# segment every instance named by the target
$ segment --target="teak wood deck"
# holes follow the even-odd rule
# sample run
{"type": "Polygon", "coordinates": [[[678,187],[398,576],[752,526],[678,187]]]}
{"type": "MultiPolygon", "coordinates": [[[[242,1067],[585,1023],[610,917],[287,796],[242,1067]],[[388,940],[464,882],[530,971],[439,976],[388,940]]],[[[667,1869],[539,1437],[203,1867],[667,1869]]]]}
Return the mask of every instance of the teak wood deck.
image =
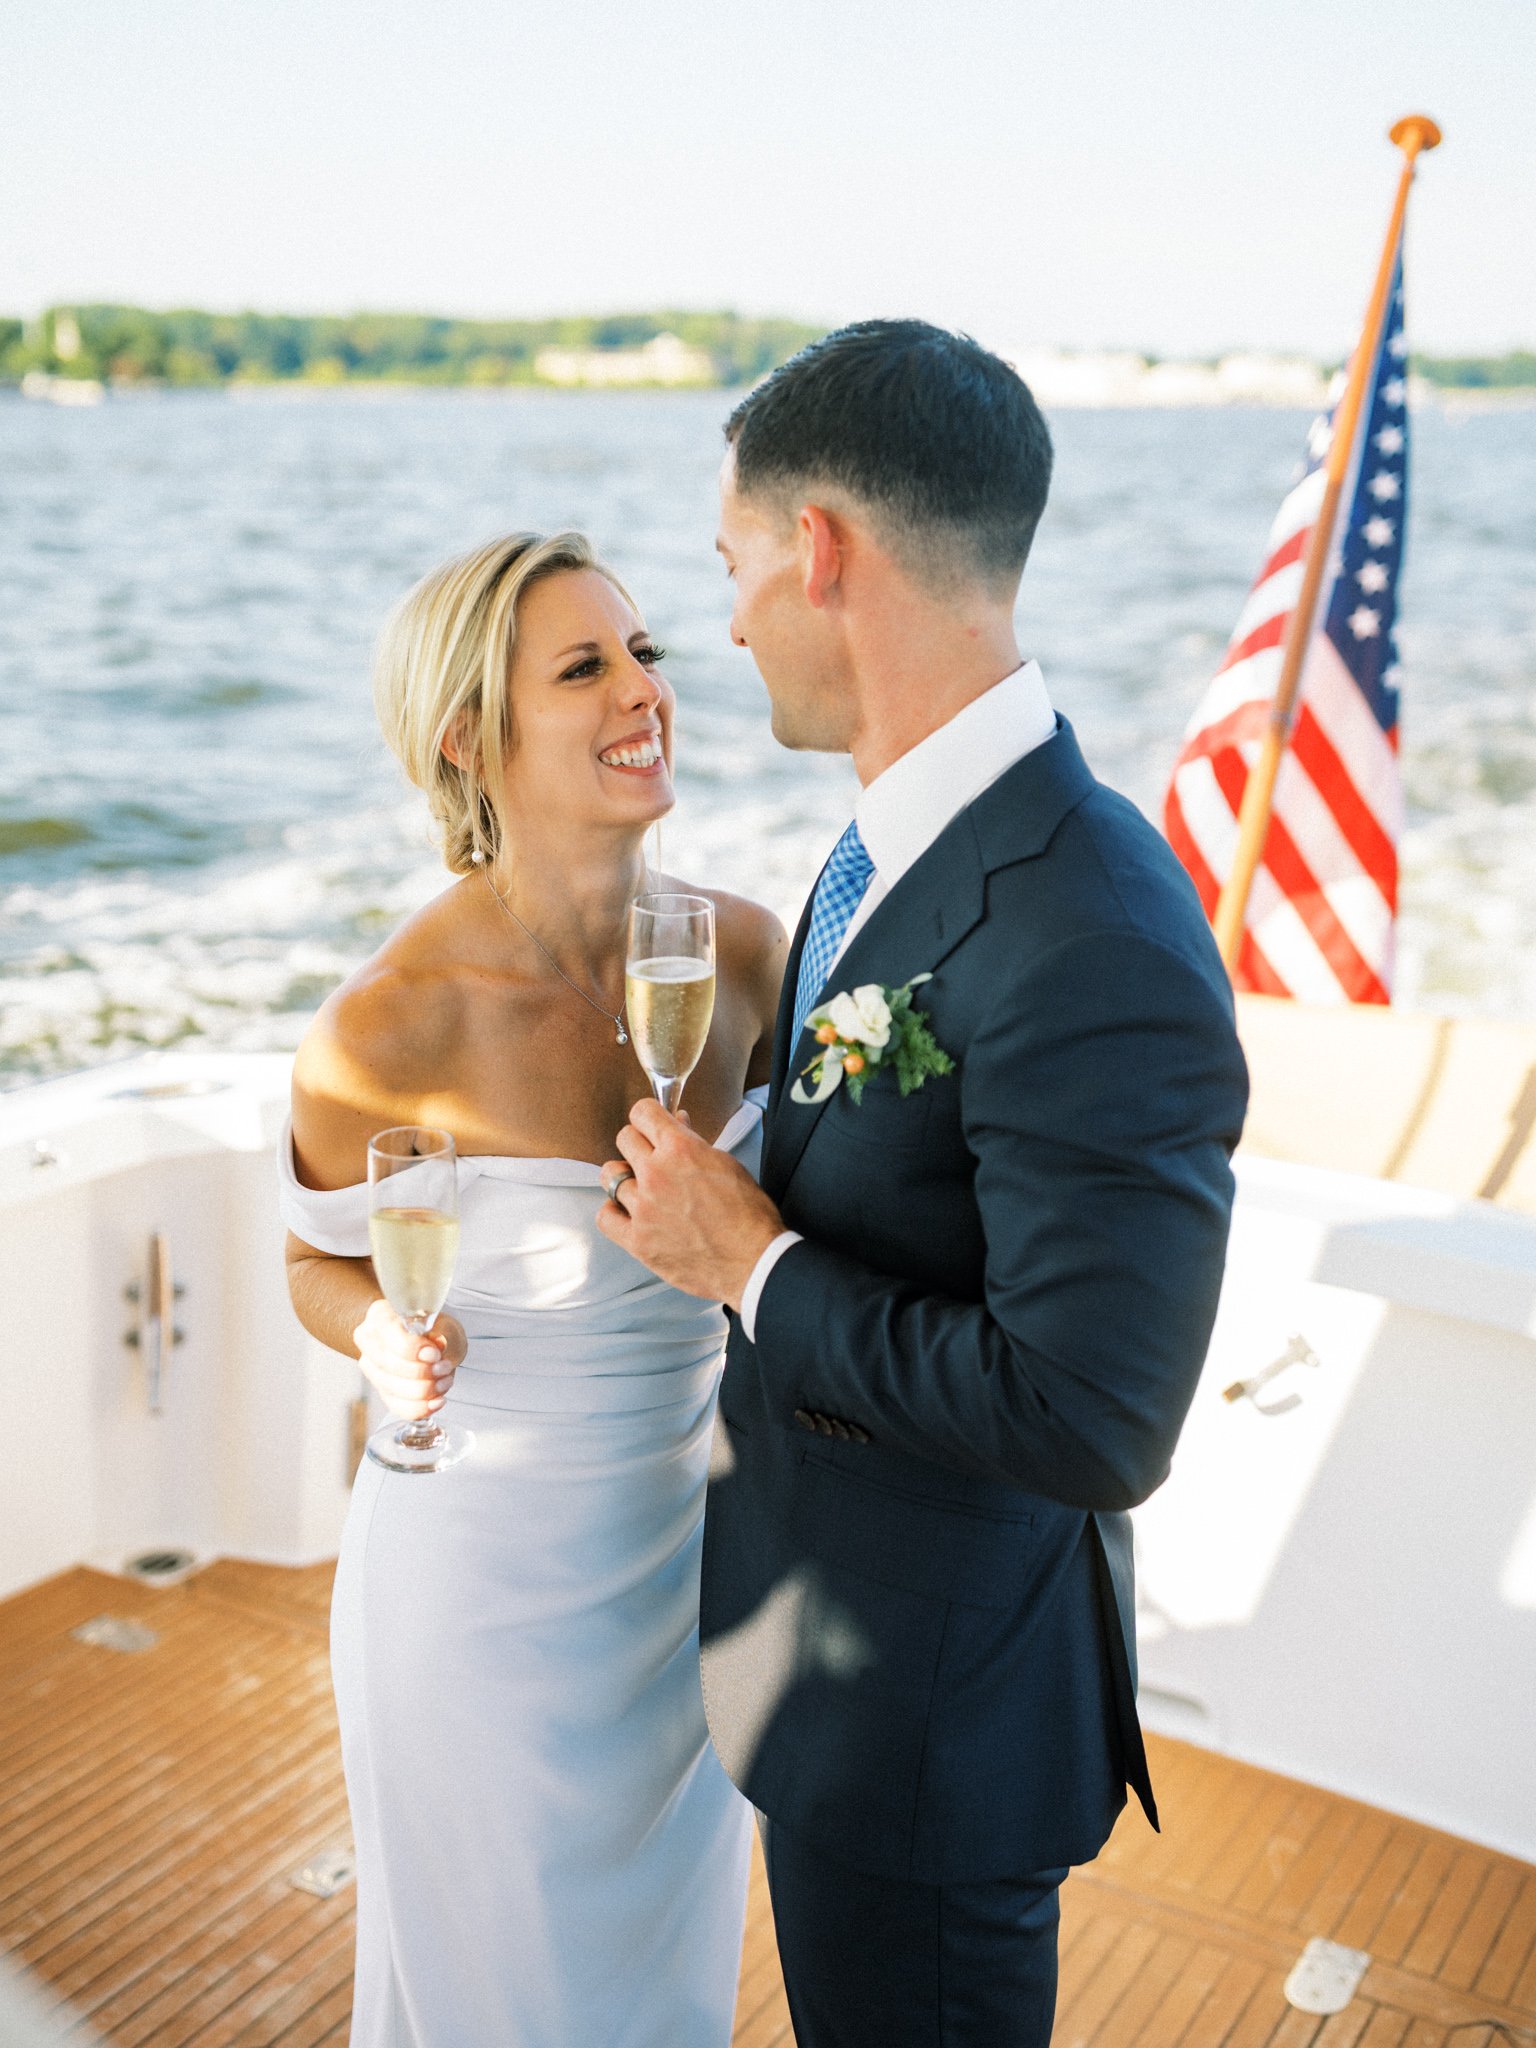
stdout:
{"type": "MultiPolygon", "coordinates": [[[[176,1587],[156,1588],[78,1568],[0,1605],[0,1942],[90,2021],[99,2039],[131,2048],[312,2048],[347,2040],[354,1893],[323,1899],[290,1886],[290,1875],[321,1851],[349,1842],[324,1639],[330,1567],[289,1570],[220,1561],[176,1587]],[[71,1631],[101,1614],[142,1622],[159,1637],[154,1649],[128,1654],[78,1641],[71,1631]]],[[[1536,1869],[1374,1809],[1172,1741],[1152,1744],[1165,1830],[1159,1838],[1129,1813],[1096,1865],[1074,1874],[1064,1894],[1058,2048],[1481,2048],[1536,2040],[1536,1869]],[[1289,2008],[1281,1984],[1312,1934],[1370,1951],[1374,1960],[1351,2006],[1325,2021],[1289,2008]]],[[[754,1868],[734,2048],[791,2048],[761,1866],[754,1868]]]]}

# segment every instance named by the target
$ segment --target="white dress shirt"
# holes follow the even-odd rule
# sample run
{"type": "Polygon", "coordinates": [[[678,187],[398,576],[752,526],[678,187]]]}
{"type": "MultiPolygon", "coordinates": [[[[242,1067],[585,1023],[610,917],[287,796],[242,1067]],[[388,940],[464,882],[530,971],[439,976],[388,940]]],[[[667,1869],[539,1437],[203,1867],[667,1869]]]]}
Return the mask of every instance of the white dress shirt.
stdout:
{"type": "MultiPolygon", "coordinates": [[[[952,718],[904,754],[860,792],[854,815],[874,870],[834,957],[834,967],[875,909],[960,812],[1010,768],[1054,734],[1056,718],[1037,663],[1031,660],[966,705],[952,718]]],[[[764,1250],[747,1282],[740,1307],[740,1323],[749,1341],[755,1341],[755,1316],[766,1281],[778,1260],[801,1236],[786,1229],[764,1250]]]]}

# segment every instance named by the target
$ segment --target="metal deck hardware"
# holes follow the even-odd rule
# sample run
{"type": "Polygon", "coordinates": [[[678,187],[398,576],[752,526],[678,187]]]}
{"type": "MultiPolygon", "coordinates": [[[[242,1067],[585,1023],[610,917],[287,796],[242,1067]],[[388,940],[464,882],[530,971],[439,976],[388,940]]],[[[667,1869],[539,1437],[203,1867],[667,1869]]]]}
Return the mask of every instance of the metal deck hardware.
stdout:
{"type": "Polygon", "coordinates": [[[1323,1938],[1310,1938],[1284,1984],[1284,1994],[1290,2006],[1312,2015],[1330,2015],[1343,2011],[1351,2002],[1372,1961],[1370,1953],[1353,1949],[1323,1938]]]}
{"type": "Polygon", "coordinates": [[[138,1350],[145,1375],[145,1391],[150,1414],[157,1416],[163,1412],[161,1396],[166,1362],[170,1349],[184,1341],[185,1332],[174,1326],[174,1301],[184,1295],[186,1289],[173,1281],[168,1235],[155,1231],[148,1241],[145,1282],[131,1282],[124,1290],[125,1299],[139,1307],[139,1323],[124,1333],[124,1343],[138,1350]]]}
{"type": "Polygon", "coordinates": [[[72,1638],[89,1645],[123,1653],[136,1653],[154,1648],[159,1640],[157,1633],[130,1619],[102,1614],[71,1630],[72,1638]]]}
{"type": "Polygon", "coordinates": [[[228,1081],[202,1077],[172,1081],[138,1084],[114,1091],[111,1099],[156,1100],[200,1097],[226,1091],[231,1085],[228,1081]]]}
{"type": "Polygon", "coordinates": [[[1251,1377],[1232,1383],[1223,1390],[1223,1399],[1230,1404],[1247,1397],[1259,1413],[1268,1416],[1277,1416],[1291,1411],[1301,1404],[1302,1394],[1294,1391],[1274,1401],[1260,1402],[1256,1396],[1269,1382],[1294,1365],[1301,1364],[1316,1368],[1320,1361],[1307,1339],[1298,1333],[1291,1337],[1285,1351],[1251,1377]]]}
{"type": "Polygon", "coordinates": [[[349,1848],[333,1848],[321,1852],[308,1863],[290,1874],[288,1881],[291,1887],[321,1898],[330,1898],[353,1882],[355,1877],[355,1856],[349,1848]]]}
{"type": "Polygon", "coordinates": [[[185,1549],[167,1548],[142,1553],[127,1560],[122,1567],[124,1575],[148,1584],[163,1586],[179,1583],[197,1569],[200,1561],[195,1553],[185,1549]]]}

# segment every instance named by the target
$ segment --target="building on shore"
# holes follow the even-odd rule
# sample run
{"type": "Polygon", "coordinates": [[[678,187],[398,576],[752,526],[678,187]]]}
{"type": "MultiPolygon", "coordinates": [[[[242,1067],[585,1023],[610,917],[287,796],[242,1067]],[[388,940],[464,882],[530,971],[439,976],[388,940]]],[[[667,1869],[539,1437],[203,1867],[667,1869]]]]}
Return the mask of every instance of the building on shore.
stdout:
{"type": "Polygon", "coordinates": [[[706,351],[687,344],[671,332],[663,332],[636,348],[575,348],[552,346],[539,350],[534,360],[534,373],[541,381],[569,387],[708,386],[717,381],[714,363],[706,351]]]}
{"type": "Polygon", "coordinates": [[[1042,405],[1060,407],[1168,407],[1250,405],[1316,408],[1327,398],[1327,377],[1317,364],[1305,359],[1254,353],[1232,353],[1215,362],[1163,360],[1153,361],[1133,352],[1069,352],[1038,347],[999,351],[1014,364],[1042,405]]]}
{"type": "Polygon", "coordinates": [[[106,386],[99,379],[53,375],[41,370],[29,370],[22,378],[20,388],[24,398],[72,406],[100,404],[106,395],[106,386]]]}

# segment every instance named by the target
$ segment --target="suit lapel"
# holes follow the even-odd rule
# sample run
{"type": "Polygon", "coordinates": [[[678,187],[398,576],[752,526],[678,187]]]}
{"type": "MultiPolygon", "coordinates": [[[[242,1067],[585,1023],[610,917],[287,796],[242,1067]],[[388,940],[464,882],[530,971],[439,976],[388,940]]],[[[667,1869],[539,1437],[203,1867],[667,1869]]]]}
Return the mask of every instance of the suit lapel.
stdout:
{"type": "Polygon", "coordinates": [[[792,1049],[790,1041],[800,963],[810,926],[817,888],[821,879],[819,874],[802,912],[789,952],[776,1019],[768,1101],[765,1113],[765,1130],[771,1131],[781,1097],[788,1083],[788,1063],[792,1049]]]}
{"type": "MultiPolygon", "coordinates": [[[[897,987],[920,973],[932,971],[972,928],[983,913],[985,877],[975,839],[963,814],[880,903],[831,969],[817,1000],[824,1000],[834,988],[850,989],[870,979],[897,987]]],[[[776,1197],[786,1187],[827,1104],[797,1104],[788,1092],[791,1080],[813,1055],[809,1035],[802,1032],[799,1045],[786,1048],[786,1062],[767,1143],[763,1177],[766,1190],[776,1197]]]]}
{"type": "MultiPolygon", "coordinates": [[[[984,916],[987,874],[1042,852],[1065,815],[1095,786],[1068,722],[1059,718],[1055,735],[1008,770],[951,822],[877,907],[833,967],[816,1000],[871,980],[896,987],[937,968],[984,916]]],[[[788,1091],[795,1072],[812,1057],[808,1037],[790,1046],[794,989],[812,907],[808,902],[792,949],[777,1022],[773,1075],[763,1167],[763,1187],[776,1200],[782,1196],[831,1097],[817,1105],[795,1103],[788,1091]]]]}

